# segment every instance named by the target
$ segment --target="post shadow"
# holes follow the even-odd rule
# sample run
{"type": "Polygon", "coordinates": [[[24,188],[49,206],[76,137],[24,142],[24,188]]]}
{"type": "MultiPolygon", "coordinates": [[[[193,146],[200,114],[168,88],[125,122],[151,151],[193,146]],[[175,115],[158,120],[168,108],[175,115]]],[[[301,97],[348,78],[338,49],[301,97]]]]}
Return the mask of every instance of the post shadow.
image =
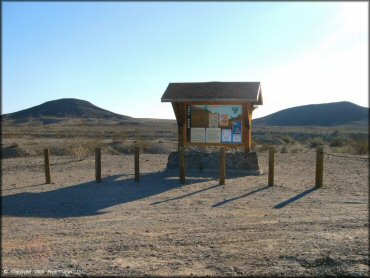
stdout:
{"type": "Polygon", "coordinates": [[[206,188],[202,189],[189,193],[176,197],[167,199],[160,201],[155,202],[150,205],[155,205],[170,201],[172,201],[180,199],[194,195],[217,187],[221,187],[220,186],[219,184],[206,188]]]}
{"type": "Polygon", "coordinates": [[[271,186],[265,186],[265,187],[257,189],[254,190],[246,193],[240,196],[239,196],[222,201],[213,205],[212,207],[217,207],[225,204],[229,202],[235,201],[235,200],[243,198],[256,193],[264,190],[269,188],[271,186]]]}
{"type": "Polygon", "coordinates": [[[188,178],[185,185],[180,184],[177,176],[172,176],[166,172],[156,172],[152,173],[143,173],[139,184],[134,182],[134,175],[128,178],[127,175],[117,175],[103,178],[101,183],[97,183],[95,180],[70,186],[42,192],[31,193],[25,192],[2,196],[2,216],[29,217],[60,218],[90,216],[104,214],[103,210],[118,205],[138,200],[160,194],[172,189],[193,184],[204,181],[206,179],[198,179],[188,178]],[[126,176],[126,179],[119,179],[126,176]]]}
{"type": "Polygon", "coordinates": [[[314,188],[316,187],[312,188],[311,188],[303,192],[302,192],[295,196],[274,206],[275,209],[279,209],[284,207],[298,200],[314,191],[315,191],[319,188],[314,188]]]}

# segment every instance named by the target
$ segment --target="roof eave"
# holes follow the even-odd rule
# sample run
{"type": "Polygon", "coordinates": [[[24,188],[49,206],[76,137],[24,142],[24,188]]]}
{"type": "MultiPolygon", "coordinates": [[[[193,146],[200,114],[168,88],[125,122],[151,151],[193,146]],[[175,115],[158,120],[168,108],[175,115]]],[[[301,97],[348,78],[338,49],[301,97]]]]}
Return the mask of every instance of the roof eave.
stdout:
{"type": "Polygon", "coordinates": [[[250,102],[259,104],[259,101],[255,99],[251,100],[252,99],[237,99],[233,98],[225,99],[192,99],[163,99],[162,97],[161,102],[250,102]]]}

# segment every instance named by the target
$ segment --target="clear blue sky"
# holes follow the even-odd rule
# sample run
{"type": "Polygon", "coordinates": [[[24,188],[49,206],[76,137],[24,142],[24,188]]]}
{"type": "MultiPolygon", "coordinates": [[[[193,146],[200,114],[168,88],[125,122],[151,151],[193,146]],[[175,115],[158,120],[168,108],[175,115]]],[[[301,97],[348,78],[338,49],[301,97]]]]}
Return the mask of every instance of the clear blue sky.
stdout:
{"type": "Polygon", "coordinates": [[[2,100],[2,113],[13,112],[56,99],[70,97],[87,100],[96,105],[114,112],[135,117],[174,118],[171,105],[159,101],[169,82],[242,81],[261,81],[264,100],[264,105],[255,111],[254,117],[262,116],[291,106],[345,100],[368,107],[368,2],[325,2],[321,3],[307,2],[199,2],[154,2],[81,2],[77,3],[65,2],[3,2],[2,21],[3,46],[2,69],[3,77],[2,100]]]}

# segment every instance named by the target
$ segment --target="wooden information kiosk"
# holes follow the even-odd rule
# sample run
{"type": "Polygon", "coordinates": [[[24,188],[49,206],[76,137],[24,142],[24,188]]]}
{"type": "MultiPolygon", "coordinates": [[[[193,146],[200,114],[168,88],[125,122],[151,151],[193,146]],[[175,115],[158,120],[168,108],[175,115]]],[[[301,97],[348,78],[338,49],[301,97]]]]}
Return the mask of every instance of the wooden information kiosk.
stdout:
{"type": "Polygon", "coordinates": [[[260,82],[205,82],[203,83],[170,83],[167,88],[162,97],[160,102],[171,102],[176,118],[178,126],[178,147],[197,146],[223,146],[227,148],[242,147],[245,153],[249,154],[251,150],[252,113],[257,105],[262,105],[262,94],[260,82]]]}

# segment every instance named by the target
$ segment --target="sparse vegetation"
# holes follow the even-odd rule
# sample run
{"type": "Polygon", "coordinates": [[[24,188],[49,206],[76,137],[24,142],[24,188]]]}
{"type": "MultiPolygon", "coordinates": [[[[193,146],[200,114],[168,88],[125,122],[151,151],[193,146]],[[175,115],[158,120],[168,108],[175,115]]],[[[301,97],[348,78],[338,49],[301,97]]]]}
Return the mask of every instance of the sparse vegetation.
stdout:
{"type": "Polygon", "coordinates": [[[317,137],[307,140],[307,144],[312,148],[313,148],[324,145],[324,143],[323,139],[319,137],[317,137]]]}
{"type": "Polygon", "coordinates": [[[330,143],[330,147],[342,147],[346,144],[346,140],[342,138],[338,137],[334,138],[330,143]]]}
{"type": "Polygon", "coordinates": [[[286,144],[295,144],[295,140],[289,135],[283,135],[281,138],[282,141],[286,144]]]}
{"type": "Polygon", "coordinates": [[[354,142],[354,148],[357,154],[369,154],[369,146],[368,141],[364,140],[360,141],[358,141],[354,142]]]}
{"type": "Polygon", "coordinates": [[[280,151],[282,153],[287,153],[288,151],[286,146],[283,146],[280,151]]]}
{"type": "MultiPolygon", "coordinates": [[[[133,154],[135,141],[137,141],[144,153],[168,153],[177,149],[177,126],[175,121],[162,120],[156,121],[151,120],[147,121],[143,120],[140,124],[132,122],[120,123],[104,122],[103,119],[99,122],[80,119],[68,119],[57,124],[37,125],[30,125],[26,123],[18,124],[3,120],[2,132],[3,140],[6,144],[2,146],[9,148],[11,144],[16,151],[8,151],[15,155],[26,154],[30,156],[41,155],[44,147],[49,147],[52,155],[66,155],[81,158],[94,155],[95,146],[101,145],[103,153],[116,154],[133,154]]],[[[350,128],[346,127],[312,127],[308,128],[300,127],[254,127],[252,137],[252,151],[266,152],[271,144],[277,147],[284,152],[296,153],[320,146],[332,148],[333,152],[353,154],[369,154],[367,128],[356,126],[350,128]]]]}

